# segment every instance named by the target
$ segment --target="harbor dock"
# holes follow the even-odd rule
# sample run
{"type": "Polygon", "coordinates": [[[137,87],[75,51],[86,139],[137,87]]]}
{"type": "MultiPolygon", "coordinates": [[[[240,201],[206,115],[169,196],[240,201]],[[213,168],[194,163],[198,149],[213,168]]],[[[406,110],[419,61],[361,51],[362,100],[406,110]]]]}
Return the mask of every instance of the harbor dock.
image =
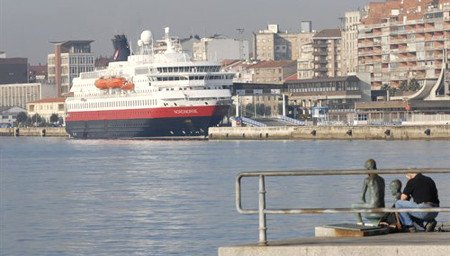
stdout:
{"type": "Polygon", "coordinates": [[[0,136],[28,136],[49,137],[68,137],[68,135],[64,127],[22,127],[20,128],[15,127],[11,128],[0,128],[0,136]]]}
{"type": "Polygon", "coordinates": [[[209,140],[279,140],[292,139],[307,140],[311,139],[316,140],[408,140],[446,140],[450,139],[450,125],[418,125],[414,126],[279,126],[273,127],[269,126],[265,127],[213,127],[209,128],[209,140]]]}
{"type": "Polygon", "coordinates": [[[252,244],[233,246],[225,246],[218,249],[218,256],[312,256],[317,256],[321,255],[334,256],[360,256],[358,255],[371,256],[387,255],[398,256],[420,255],[439,256],[446,256],[450,255],[450,232],[435,232],[431,233],[419,232],[417,233],[397,233],[385,235],[365,237],[323,237],[301,238],[289,240],[273,241],[269,242],[267,246],[261,246],[257,244],[252,244]]]}

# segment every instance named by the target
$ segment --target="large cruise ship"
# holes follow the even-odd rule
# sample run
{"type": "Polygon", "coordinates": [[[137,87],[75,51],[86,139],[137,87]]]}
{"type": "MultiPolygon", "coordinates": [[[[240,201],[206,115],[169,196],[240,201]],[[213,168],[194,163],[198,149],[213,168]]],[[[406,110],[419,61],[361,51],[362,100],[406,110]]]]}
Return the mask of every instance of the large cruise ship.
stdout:
{"type": "Polygon", "coordinates": [[[192,61],[189,55],[182,51],[180,41],[169,35],[169,28],[166,27],[164,40],[160,40],[157,46],[153,39],[151,32],[147,30],[142,33],[138,45],[138,53],[128,56],[128,44],[125,37],[121,38],[116,37],[115,44],[122,44],[122,47],[117,47],[114,56],[115,61],[110,63],[106,69],[83,73],[79,77],[74,79],[70,95],[66,100],[66,130],[72,138],[140,138],[197,137],[206,136],[209,127],[218,125],[227,113],[231,103],[231,90],[233,73],[221,72],[221,67],[217,62],[203,61],[192,61]]]}

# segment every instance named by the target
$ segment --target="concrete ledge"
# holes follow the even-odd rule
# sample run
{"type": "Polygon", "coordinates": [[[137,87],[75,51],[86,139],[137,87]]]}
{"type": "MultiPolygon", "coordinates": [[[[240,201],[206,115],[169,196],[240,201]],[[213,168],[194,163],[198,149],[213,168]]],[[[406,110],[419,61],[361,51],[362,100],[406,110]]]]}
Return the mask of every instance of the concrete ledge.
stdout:
{"type": "Polygon", "coordinates": [[[229,139],[236,140],[266,140],[289,139],[296,139],[303,140],[307,139],[318,140],[400,140],[450,140],[450,125],[419,125],[417,126],[292,126],[270,127],[213,127],[209,128],[209,139],[214,140],[225,140],[229,139]]]}
{"type": "Polygon", "coordinates": [[[68,134],[66,132],[64,127],[28,127],[26,128],[22,127],[20,128],[0,128],[0,136],[31,136],[52,137],[68,137],[68,134]]]}
{"type": "Polygon", "coordinates": [[[354,238],[325,238],[321,237],[315,238],[304,238],[289,240],[270,242],[268,246],[248,245],[224,247],[219,248],[218,253],[219,256],[317,256],[358,256],[362,255],[367,256],[384,256],[388,255],[399,256],[422,255],[433,256],[446,256],[450,255],[450,232],[440,232],[428,233],[421,232],[417,233],[402,233],[368,237],[354,238]]]}

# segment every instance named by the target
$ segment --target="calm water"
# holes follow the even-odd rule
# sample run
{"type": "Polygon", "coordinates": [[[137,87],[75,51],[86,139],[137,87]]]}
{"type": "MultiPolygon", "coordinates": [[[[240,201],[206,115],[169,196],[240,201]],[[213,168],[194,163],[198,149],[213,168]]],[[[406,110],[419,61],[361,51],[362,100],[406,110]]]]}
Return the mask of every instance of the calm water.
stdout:
{"type": "MultiPolygon", "coordinates": [[[[0,255],[217,255],[217,248],[225,245],[257,242],[257,215],[244,216],[237,213],[234,204],[234,177],[241,171],[347,168],[360,168],[367,158],[377,159],[379,168],[418,167],[450,167],[450,141],[268,141],[264,142],[242,141],[213,142],[203,141],[84,141],[55,138],[18,138],[0,137],[0,255]]],[[[346,207],[359,199],[363,176],[300,178],[271,178],[267,181],[268,207],[346,207]]],[[[322,224],[353,220],[353,215],[323,215],[305,216],[291,215],[270,217],[268,221],[268,234],[271,239],[313,235],[313,227],[322,224]]],[[[253,208],[257,206],[257,180],[245,180],[244,207],[253,208]]],[[[450,175],[435,175],[443,206],[450,206],[450,175]]],[[[396,176],[385,176],[387,184],[396,176]]],[[[448,215],[441,214],[440,219],[450,220],[448,215]]]]}

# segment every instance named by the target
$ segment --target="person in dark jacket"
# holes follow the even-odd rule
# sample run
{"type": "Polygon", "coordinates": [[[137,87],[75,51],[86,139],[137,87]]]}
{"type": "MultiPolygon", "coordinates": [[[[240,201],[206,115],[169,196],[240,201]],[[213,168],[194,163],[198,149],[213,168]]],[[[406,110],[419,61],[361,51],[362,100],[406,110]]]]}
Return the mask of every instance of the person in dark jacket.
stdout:
{"type": "MultiPolygon", "coordinates": [[[[435,183],[431,178],[419,173],[407,173],[406,176],[408,181],[399,200],[395,203],[395,208],[428,208],[439,207],[438,191],[435,183]]],[[[436,226],[436,218],[439,212],[400,212],[400,220],[405,231],[413,232],[417,231],[414,225],[416,222],[420,227],[424,227],[427,232],[433,232],[436,226]],[[424,225],[425,221],[427,225],[424,225]]]]}

